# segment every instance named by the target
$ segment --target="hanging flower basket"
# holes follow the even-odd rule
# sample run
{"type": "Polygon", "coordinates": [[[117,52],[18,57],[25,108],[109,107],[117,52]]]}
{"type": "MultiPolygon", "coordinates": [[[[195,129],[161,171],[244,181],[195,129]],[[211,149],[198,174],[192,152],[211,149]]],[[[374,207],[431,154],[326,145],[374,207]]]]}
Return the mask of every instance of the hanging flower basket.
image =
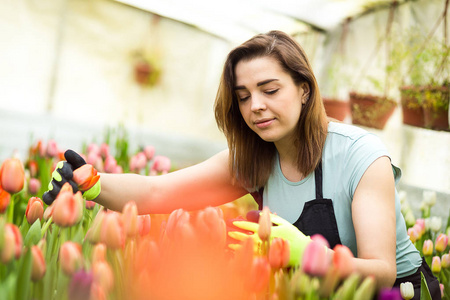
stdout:
{"type": "Polygon", "coordinates": [[[423,106],[424,112],[424,117],[425,127],[430,129],[437,130],[444,130],[448,131],[450,130],[448,114],[449,112],[450,87],[448,86],[429,86],[423,88],[423,94],[424,102],[423,106]]]}
{"type": "Polygon", "coordinates": [[[420,87],[410,86],[405,86],[400,88],[401,99],[401,103],[403,118],[403,124],[419,127],[425,127],[424,113],[423,108],[422,102],[423,102],[422,96],[422,92],[420,87]]]}
{"type": "Polygon", "coordinates": [[[323,98],[323,102],[326,112],[327,116],[334,118],[342,122],[345,118],[350,112],[350,106],[348,101],[344,101],[335,99],[327,98],[323,98]]]}
{"type": "Polygon", "coordinates": [[[352,116],[352,123],[356,125],[360,125],[374,128],[379,129],[383,129],[385,126],[388,120],[394,111],[397,104],[395,101],[385,97],[380,97],[372,95],[364,94],[359,94],[355,92],[350,92],[350,104],[352,116]]]}

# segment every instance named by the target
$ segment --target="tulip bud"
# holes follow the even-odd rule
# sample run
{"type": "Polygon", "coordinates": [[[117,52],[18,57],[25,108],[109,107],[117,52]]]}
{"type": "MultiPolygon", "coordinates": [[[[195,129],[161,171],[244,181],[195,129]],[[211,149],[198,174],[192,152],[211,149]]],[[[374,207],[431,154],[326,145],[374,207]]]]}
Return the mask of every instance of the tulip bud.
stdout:
{"type": "Polygon", "coordinates": [[[38,172],[38,165],[36,161],[34,160],[30,160],[27,165],[30,173],[30,175],[33,179],[34,178],[37,176],[38,172]]]}
{"type": "Polygon", "coordinates": [[[104,168],[106,173],[114,173],[116,169],[117,165],[117,162],[113,156],[110,155],[106,157],[104,164],[104,168]]]}
{"type": "Polygon", "coordinates": [[[410,227],[409,229],[408,227],[407,233],[412,243],[414,243],[419,239],[419,235],[417,230],[416,227],[410,227]]]}
{"type": "Polygon", "coordinates": [[[402,298],[406,300],[412,299],[414,296],[414,288],[412,283],[410,282],[404,282],[400,284],[400,290],[402,298]]]}
{"type": "Polygon", "coordinates": [[[423,191],[423,199],[424,203],[430,207],[435,205],[436,203],[436,192],[434,191],[423,191]]]}
{"type": "Polygon", "coordinates": [[[272,224],[270,217],[270,211],[268,207],[264,207],[261,214],[258,222],[259,224],[258,230],[258,234],[259,238],[263,241],[265,241],[269,240],[271,234],[271,230],[272,224]]]}
{"type": "Polygon", "coordinates": [[[436,251],[440,252],[444,252],[447,247],[448,243],[448,237],[446,234],[440,233],[436,239],[435,243],[435,247],[436,251]]]}
{"type": "Polygon", "coordinates": [[[135,237],[138,232],[138,215],[136,203],[132,201],[129,201],[124,207],[122,213],[122,218],[126,235],[129,237],[135,237]]]}
{"type": "Polygon", "coordinates": [[[68,300],[80,300],[91,299],[91,288],[93,280],[93,276],[91,272],[86,272],[82,269],[73,274],[69,285],[68,294],[68,300]]]}
{"type": "Polygon", "coordinates": [[[38,193],[41,186],[39,179],[35,178],[30,178],[30,179],[28,183],[28,191],[31,193],[29,194],[36,195],[38,193]]]}
{"type": "Polygon", "coordinates": [[[197,230],[196,231],[198,235],[203,238],[208,242],[213,243],[219,247],[221,247],[225,244],[226,238],[226,226],[221,209],[213,207],[208,207],[198,212],[196,223],[197,230]]]}
{"type": "Polygon", "coordinates": [[[306,273],[313,276],[321,276],[319,277],[325,276],[328,270],[330,262],[328,258],[327,249],[322,243],[318,241],[312,240],[306,247],[304,251],[302,262],[302,270],[306,273]]]}
{"type": "Polygon", "coordinates": [[[95,245],[93,249],[92,259],[92,263],[94,263],[98,261],[105,261],[106,259],[106,253],[107,249],[105,244],[101,243],[99,243],[95,245]]]}
{"type": "MultiPolygon", "coordinates": [[[[56,198],[53,204],[54,206],[52,215],[54,223],[59,226],[64,227],[69,227],[74,225],[78,223],[81,219],[83,215],[83,211],[84,201],[80,191],[74,194],[70,192],[65,192],[61,191],[56,198]]],[[[69,185],[67,182],[63,185],[69,185]]]]}
{"type": "Polygon", "coordinates": [[[150,233],[151,225],[151,216],[147,214],[148,215],[138,215],[137,219],[138,223],[138,231],[140,235],[140,236],[144,236],[150,233]]]}
{"type": "Polygon", "coordinates": [[[0,261],[5,264],[9,262],[14,258],[18,259],[22,252],[22,237],[20,232],[17,226],[13,224],[6,224],[4,228],[4,239],[3,246],[0,250],[0,261]]]}
{"type": "Polygon", "coordinates": [[[249,288],[252,292],[258,293],[262,291],[266,288],[269,283],[270,279],[270,265],[265,257],[254,257],[253,260],[250,272],[250,276],[247,277],[249,288]]]}
{"type": "Polygon", "coordinates": [[[154,161],[150,171],[150,175],[156,175],[159,173],[165,174],[168,173],[171,167],[171,162],[169,158],[165,156],[155,156],[154,159],[154,161]]]}
{"type": "Polygon", "coordinates": [[[433,254],[433,242],[430,240],[425,240],[423,244],[422,252],[424,256],[429,256],[433,254]]]}
{"type": "Polygon", "coordinates": [[[100,153],[103,158],[107,158],[105,157],[109,156],[110,152],[109,149],[110,151],[109,145],[106,143],[102,143],[100,147],[100,153]]]}
{"type": "Polygon", "coordinates": [[[33,224],[36,220],[44,218],[43,217],[44,209],[43,207],[43,203],[41,199],[37,197],[31,197],[28,202],[28,203],[25,214],[28,222],[29,224],[33,224]]]}
{"type": "Polygon", "coordinates": [[[4,161],[0,168],[0,185],[2,189],[11,194],[19,192],[23,189],[25,179],[25,175],[24,168],[22,163],[19,159],[15,158],[9,158],[4,161]]]}
{"type": "Polygon", "coordinates": [[[434,274],[436,274],[440,273],[441,269],[441,261],[439,256],[434,256],[432,260],[431,269],[434,274]]]}
{"type": "Polygon", "coordinates": [[[10,194],[1,188],[1,185],[0,187],[0,214],[4,213],[6,210],[10,202],[10,198],[11,198],[10,194]]]}
{"type": "Polygon", "coordinates": [[[86,239],[90,242],[94,244],[100,241],[100,235],[104,218],[106,214],[107,213],[103,210],[99,210],[93,222],[91,227],[88,230],[86,234],[86,239]]]}
{"type": "Polygon", "coordinates": [[[114,277],[113,272],[111,268],[108,263],[104,260],[100,260],[102,261],[97,261],[93,263],[92,270],[94,282],[100,285],[107,294],[112,288],[114,284],[114,277]]]}
{"type": "Polygon", "coordinates": [[[334,246],[333,264],[338,271],[340,278],[345,278],[352,274],[355,269],[355,267],[353,259],[354,257],[352,253],[349,248],[343,245],[338,245],[334,246]]]}
{"type": "Polygon", "coordinates": [[[131,158],[130,165],[130,170],[139,174],[140,170],[144,169],[147,163],[147,160],[145,155],[143,152],[139,152],[131,158]]]}
{"type": "Polygon", "coordinates": [[[91,210],[95,207],[96,203],[96,202],[88,200],[86,200],[85,205],[86,209],[91,210]]]}
{"type": "Polygon", "coordinates": [[[85,164],[73,171],[73,180],[77,183],[79,191],[86,191],[93,187],[99,180],[101,176],[97,174],[97,170],[91,165],[89,164],[85,164]]]}
{"type": "Polygon", "coordinates": [[[445,268],[446,269],[450,267],[450,254],[446,253],[448,254],[444,254],[441,259],[441,264],[442,268],[445,268]]]}
{"type": "Polygon", "coordinates": [[[289,243],[287,240],[280,238],[274,238],[271,242],[269,250],[269,262],[271,267],[275,269],[279,269],[282,268],[287,267],[288,264],[290,260],[290,248],[289,243]]]}
{"type": "Polygon", "coordinates": [[[149,145],[145,147],[143,151],[146,157],[147,161],[149,161],[154,157],[155,151],[155,147],[150,145],[149,145]]]}
{"type": "Polygon", "coordinates": [[[443,300],[444,296],[444,287],[445,289],[444,284],[440,283],[439,285],[440,287],[441,297],[443,300]]]}
{"type": "Polygon", "coordinates": [[[59,152],[58,146],[56,141],[52,139],[50,139],[47,144],[47,154],[49,157],[53,157],[57,158],[60,151],[59,152]]]}
{"type": "Polygon", "coordinates": [[[81,251],[81,245],[70,241],[67,241],[61,246],[59,255],[59,259],[61,267],[63,271],[66,275],[70,276],[80,269],[83,264],[83,259],[81,251]]]}
{"type": "Polygon", "coordinates": [[[434,216],[429,219],[429,228],[436,233],[440,231],[442,228],[442,218],[435,216],[434,216]]]}
{"type": "Polygon", "coordinates": [[[124,229],[123,222],[121,216],[117,213],[113,212],[109,212],[105,214],[103,222],[100,233],[100,241],[108,246],[108,248],[117,249],[121,248],[124,246],[126,235],[124,229]]]}
{"type": "Polygon", "coordinates": [[[32,268],[31,277],[32,281],[37,281],[41,279],[42,279],[45,274],[46,270],[46,263],[40,248],[38,246],[34,245],[31,247],[32,255],[32,268]]]}

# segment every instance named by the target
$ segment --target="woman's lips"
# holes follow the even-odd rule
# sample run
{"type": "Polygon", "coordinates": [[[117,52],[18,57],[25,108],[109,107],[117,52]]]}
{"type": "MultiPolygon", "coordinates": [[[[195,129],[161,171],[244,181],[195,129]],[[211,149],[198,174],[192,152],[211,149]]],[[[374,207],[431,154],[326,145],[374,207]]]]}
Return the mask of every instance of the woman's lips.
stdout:
{"type": "Polygon", "coordinates": [[[255,121],[255,125],[259,128],[265,128],[269,126],[273,123],[274,119],[261,119],[263,120],[259,120],[255,121]]]}

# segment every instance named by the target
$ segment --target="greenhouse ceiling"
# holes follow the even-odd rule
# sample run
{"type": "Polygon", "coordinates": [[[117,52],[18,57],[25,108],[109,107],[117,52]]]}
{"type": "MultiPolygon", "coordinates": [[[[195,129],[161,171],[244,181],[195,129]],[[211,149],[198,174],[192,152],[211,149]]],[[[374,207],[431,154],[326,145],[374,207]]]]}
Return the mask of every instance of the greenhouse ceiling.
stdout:
{"type": "MultiPolygon", "coordinates": [[[[290,33],[297,33],[311,30],[328,31],[333,29],[348,18],[354,18],[377,9],[383,8],[394,2],[393,0],[270,0],[232,0],[222,1],[200,0],[115,0],[115,1],[193,26],[222,38],[233,41],[241,41],[257,33],[266,32],[272,29],[281,29],[290,33]]],[[[402,3],[409,0],[397,0],[396,3],[402,3]]]]}

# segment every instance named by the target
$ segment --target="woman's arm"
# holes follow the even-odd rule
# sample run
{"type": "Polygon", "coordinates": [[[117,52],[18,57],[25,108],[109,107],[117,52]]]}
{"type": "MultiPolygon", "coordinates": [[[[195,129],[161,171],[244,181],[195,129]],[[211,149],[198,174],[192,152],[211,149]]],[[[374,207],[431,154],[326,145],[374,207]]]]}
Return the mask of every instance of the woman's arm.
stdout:
{"type": "Polygon", "coordinates": [[[353,222],[356,234],[358,258],[355,258],[356,267],[357,271],[366,276],[371,274],[375,276],[379,288],[384,287],[392,287],[396,277],[396,225],[395,202],[395,183],[392,169],[390,159],[384,156],[377,159],[371,164],[362,177],[355,191],[352,204],[352,210],[353,222]]]}
{"type": "Polygon", "coordinates": [[[210,206],[217,206],[234,200],[249,193],[237,183],[233,186],[228,161],[228,150],[224,150],[202,163],[160,176],[146,176],[135,174],[101,174],[101,193],[94,201],[112,210],[121,211],[124,205],[129,201],[135,201],[140,214],[155,213],[169,213],[176,209],[181,208],[188,210],[194,210],[210,206]]]}

